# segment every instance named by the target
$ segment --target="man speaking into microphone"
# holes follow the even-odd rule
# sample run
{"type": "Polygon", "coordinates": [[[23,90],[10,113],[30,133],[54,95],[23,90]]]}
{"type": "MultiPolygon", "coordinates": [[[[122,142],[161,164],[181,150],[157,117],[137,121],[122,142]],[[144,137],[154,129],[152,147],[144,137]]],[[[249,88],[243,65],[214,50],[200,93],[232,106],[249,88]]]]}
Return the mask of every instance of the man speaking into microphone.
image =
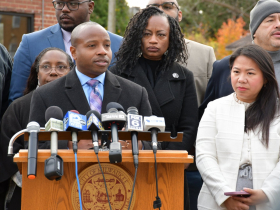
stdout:
{"type": "MultiPolygon", "coordinates": [[[[146,89],[132,82],[117,76],[107,70],[112,58],[112,52],[110,48],[110,38],[106,30],[99,24],[92,22],[86,22],[76,27],[73,31],[71,37],[71,46],[70,50],[75,61],[76,65],[72,71],[66,76],[61,78],[34,91],[31,103],[29,121],[33,121],[37,122],[43,127],[45,123],[44,114],[46,109],[51,106],[57,106],[61,108],[64,114],[68,111],[72,110],[76,110],[84,115],[90,110],[95,110],[101,113],[106,113],[106,105],[110,102],[116,102],[121,104],[125,110],[132,105],[139,110],[139,115],[148,116],[152,114],[146,89]]],[[[78,144],[78,149],[87,149],[92,147],[92,140],[81,140],[78,144]]],[[[59,141],[58,146],[59,149],[71,148],[71,144],[66,141],[59,141]]],[[[38,148],[49,148],[49,142],[40,143],[38,148]]]]}

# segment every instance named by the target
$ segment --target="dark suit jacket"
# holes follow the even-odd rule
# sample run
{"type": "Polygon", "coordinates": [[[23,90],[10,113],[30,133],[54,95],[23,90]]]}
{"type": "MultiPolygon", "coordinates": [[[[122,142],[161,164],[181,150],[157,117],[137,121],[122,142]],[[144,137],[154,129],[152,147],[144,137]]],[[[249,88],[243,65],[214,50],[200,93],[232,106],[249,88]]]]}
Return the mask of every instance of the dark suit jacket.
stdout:
{"type": "Polygon", "coordinates": [[[228,56],[220,60],[214,62],[212,75],[208,83],[206,91],[204,100],[199,108],[199,118],[200,120],[202,116],[206,107],[207,107],[208,103],[214,100],[228,95],[232,93],[233,91],[232,84],[231,86],[230,73],[229,60],[230,56],[228,56]]]}
{"type": "MultiPolygon", "coordinates": [[[[16,52],[14,59],[14,64],[12,73],[12,77],[9,94],[9,101],[11,102],[17,98],[23,95],[23,91],[26,86],[26,82],[28,78],[30,73],[30,69],[32,64],[39,53],[46,48],[51,47],[56,47],[61,49],[65,51],[65,48],[62,35],[61,27],[57,24],[45,29],[28,34],[24,34],[21,42],[16,52]]],[[[118,35],[112,33],[108,31],[109,36],[111,41],[112,59],[112,64],[114,60],[114,53],[118,51],[122,41],[122,37],[118,35]]]]}
{"type": "MultiPolygon", "coordinates": [[[[12,136],[19,131],[26,128],[28,121],[30,105],[31,98],[33,92],[26,95],[15,100],[8,108],[3,116],[3,123],[1,126],[0,152],[0,164],[4,168],[0,167],[2,169],[0,175],[0,182],[5,180],[12,176],[18,171],[17,164],[13,162],[13,157],[8,157],[7,155],[9,142],[12,136]]],[[[18,152],[19,150],[24,148],[24,139],[22,135],[13,143],[14,154],[18,152]]]]}
{"type": "MultiPolygon", "coordinates": [[[[152,108],[153,115],[165,118],[166,127],[166,131],[176,130],[178,132],[184,132],[183,138],[183,142],[162,142],[162,149],[177,150],[185,150],[190,151],[194,143],[196,136],[198,120],[198,116],[197,99],[193,75],[190,71],[177,63],[174,63],[158,80],[154,88],[152,88],[140,64],[138,63],[130,75],[127,70],[119,75],[134,82],[146,88],[149,96],[149,100],[152,108]],[[180,76],[177,78],[173,77],[174,72],[180,76]]],[[[109,70],[115,74],[119,74],[114,66],[109,70]]]]}
{"type": "MultiPolygon", "coordinates": [[[[48,107],[53,106],[59,106],[65,115],[67,111],[76,110],[85,115],[90,109],[89,105],[75,70],[74,69],[67,74],[67,75],[41,87],[34,91],[33,96],[31,101],[29,121],[33,121],[38,122],[41,126],[45,126],[45,112],[48,107]]],[[[151,115],[151,107],[148,100],[147,91],[142,87],[132,82],[117,76],[108,71],[106,73],[104,85],[104,94],[101,113],[106,113],[106,107],[109,102],[116,102],[121,104],[126,111],[131,106],[135,106],[138,110],[140,115],[149,116],[151,115]]],[[[63,149],[67,148],[67,141],[59,141],[59,148],[63,149]]],[[[40,144],[40,148],[49,148],[49,140],[43,144],[40,144]]]]}

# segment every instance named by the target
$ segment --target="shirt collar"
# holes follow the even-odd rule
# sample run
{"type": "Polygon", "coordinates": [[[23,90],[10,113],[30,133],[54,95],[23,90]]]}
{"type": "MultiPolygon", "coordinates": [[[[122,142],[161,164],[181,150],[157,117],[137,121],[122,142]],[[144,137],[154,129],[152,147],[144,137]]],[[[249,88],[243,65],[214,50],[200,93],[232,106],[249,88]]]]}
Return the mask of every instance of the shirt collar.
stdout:
{"type": "Polygon", "coordinates": [[[82,73],[77,69],[77,65],[75,68],[75,70],[77,75],[79,79],[82,86],[84,86],[89,80],[94,79],[98,80],[103,86],[104,84],[105,78],[106,72],[105,72],[98,76],[94,78],[89,77],[82,73]]]}
{"type": "Polygon", "coordinates": [[[65,30],[61,28],[62,34],[64,41],[69,42],[71,41],[71,32],[65,31],[65,30]]]}

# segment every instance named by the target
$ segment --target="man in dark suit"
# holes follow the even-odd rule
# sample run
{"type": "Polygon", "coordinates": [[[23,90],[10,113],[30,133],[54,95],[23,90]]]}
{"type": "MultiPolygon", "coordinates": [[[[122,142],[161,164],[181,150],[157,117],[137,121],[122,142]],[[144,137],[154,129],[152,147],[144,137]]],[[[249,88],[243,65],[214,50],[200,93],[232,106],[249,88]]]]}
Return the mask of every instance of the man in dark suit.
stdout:
{"type": "MultiPolygon", "coordinates": [[[[73,109],[78,111],[82,114],[86,114],[90,109],[92,91],[98,91],[97,95],[101,97],[102,103],[101,113],[106,112],[106,105],[110,102],[116,102],[121,104],[126,111],[129,106],[135,106],[138,110],[140,115],[146,116],[150,116],[152,113],[148,98],[147,91],[142,87],[132,82],[117,76],[107,70],[112,58],[112,52],[110,48],[110,38],[106,30],[98,24],[93,22],[86,22],[76,27],[73,31],[71,37],[71,52],[77,66],[66,76],[43,86],[34,91],[31,103],[29,120],[38,122],[43,127],[45,123],[44,115],[46,109],[50,106],[58,106],[63,110],[64,114],[68,111],[73,109]],[[87,84],[93,79],[99,82],[94,88],[87,84]]],[[[78,145],[79,148],[88,148],[92,147],[92,140],[81,140],[78,145]]],[[[59,141],[59,148],[71,148],[71,144],[66,141],[59,141]]],[[[40,148],[49,148],[49,142],[40,145],[40,148]]]]}
{"type": "MultiPolygon", "coordinates": [[[[56,16],[58,24],[52,26],[42,30],[28,34],[23,35],[22,40],[14,58],[14,63],[10,88],[9,95],[9,102],[11,102],[17,98],[23,95],[23,91],[26,86],[26,82],[29,75],[31,66],[38,54],[44,49],[50,47],[55,47],[59,48],[63,50],[71,56],[70,50],[71,42],[71,33],[76,26],[84,22],[88,22],[90,19],[90,15],[93,11],[94,7],[94,2],[90,0],[86,1],[78,0],[76,1],[62,0],[58,2],[53,0],[53,4],[56,12],[56,16]]],[[[111,49],[113,53],[113,60],[114,58],[114,53],[117,52],[121,44],[122,37],[112,33],[108,32],[110,37],[111,43],[111,49]]]]}
{"type": "MultiPolygon", "coordinates": [[[[279,37],[280,31],[280,3],[275,0],[259,0],[255,6],[250,13],[250,30],[253,41],[253,43],[258,45],[264,49],[268,51],[273,61],[276,77],[279,85],[280,83],[280,41],[279,37]]],[[[214,62],[212,75],[208,83],[206,91],[204,100],[199,109],[199,118],[201,118],[204,112],[204,110],[209,102],[232,93],[233,89],[231,85],[230,76],[230,72],[229,61],[230,55],[221,60],[214,62]]]]}

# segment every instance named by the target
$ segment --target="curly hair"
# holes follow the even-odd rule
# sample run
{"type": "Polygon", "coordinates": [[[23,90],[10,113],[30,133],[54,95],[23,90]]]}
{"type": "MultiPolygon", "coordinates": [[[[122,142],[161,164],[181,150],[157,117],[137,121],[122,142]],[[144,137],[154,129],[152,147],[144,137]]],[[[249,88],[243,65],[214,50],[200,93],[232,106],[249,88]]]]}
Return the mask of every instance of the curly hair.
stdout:
{"type": "Polygon", "coordinates": [[[70,70],[74,65],[74,64],[71,58],[67,53],[60,49],[55,47],[50,47],[41,51],[37,57],[36,57],[34,62],[31,67],[30,72],[30,74],[27,81],[27,85],[24,91],[24,95],[25,95],[34,90],[35,90],[38,84],[38,77],[39,65],[42,57],[49,51],[56,50],[61,52],[66,55],[68,63],[70,67],[70,70]]]}
{"type": "Polygon", "coordinates": [[[142,10],[133,16],[128,25],[125,32],[124,36],[124,40],[119,50],[115,55],[116,59],[116,68],[119,73],[126,72],[130,74],[137,63],[139,58],[139,54],[141,54],[141,46],[143,34],[148,24],[148,20],[153,16],[162,16],[167,18],[170,27],[169,38],[169,44],[168,51],[167,55],[163,55],[163,56],[157,68],[164,72],[168,69],[172,63],[177,62],[182,63],[186,63],[188,57],[187,52],[187,48],[185,43],[184,36],[182,32],[178,22],[173,18],[169,16],[162,11],[156,7],[149,7],[142,10]]]}

